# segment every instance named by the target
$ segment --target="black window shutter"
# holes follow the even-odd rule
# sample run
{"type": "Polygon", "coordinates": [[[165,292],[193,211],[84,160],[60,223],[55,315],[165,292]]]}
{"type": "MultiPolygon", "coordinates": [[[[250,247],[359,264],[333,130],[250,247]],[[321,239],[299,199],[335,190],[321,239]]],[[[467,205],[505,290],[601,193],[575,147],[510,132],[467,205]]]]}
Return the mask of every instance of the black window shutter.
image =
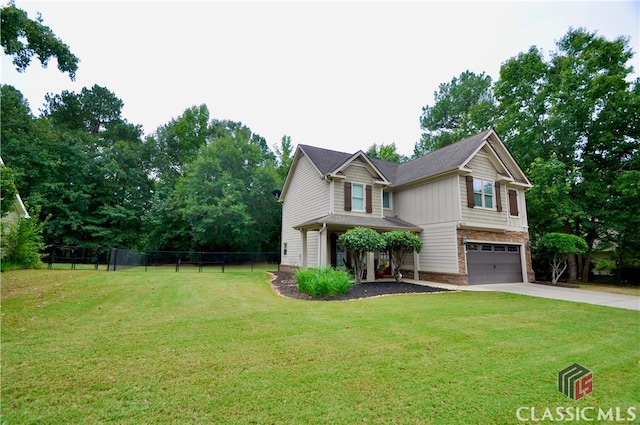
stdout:
{"type": "Polygon", "coordinates": [[[467,193],[468,207],[470,208],[474,208],[475,206],[474,198],[473,181],[473,177],[471,176],[466,176],[466,185],[467,193]]]}
{"type": "Polygon", "coordinates": [[[365,192],[366,190],[366,213],[372,213],[373,210],[372,205],[372,186],[370,185],[366,185],[365,192]]]}
{"type": "Polygon", "coordinates": [[[344,210],[347,211],[351,211],[352,209],[352,184],[349,182],[345,182],[344,185],[344,210]]]}
{"type": "Polygon", "coordinates": [[[501,184],[498,182],[496,182],[495,185],[496,199],[496,203],[497,211],[500,212],[502,211],[501,190],[501,184]]]}
{"type": "Polygon", "coordinates": [[[518,216],[519,215],[517,198],[517,191],[515,190],[510,189],[508,192],[510,215],[514,216],[518,216]]]}

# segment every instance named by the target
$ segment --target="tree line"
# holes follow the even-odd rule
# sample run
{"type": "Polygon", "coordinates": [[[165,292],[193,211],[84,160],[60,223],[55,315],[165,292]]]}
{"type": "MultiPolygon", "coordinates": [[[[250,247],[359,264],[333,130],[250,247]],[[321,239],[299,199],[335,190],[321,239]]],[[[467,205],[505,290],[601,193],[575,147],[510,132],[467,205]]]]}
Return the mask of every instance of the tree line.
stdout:
{"type": "MultiPolygon", "coordinates": [[[[212,119],[207,105],[192,106],[145,138],[139,125],[129,123],[121,114],[123,102],[107,88],[96,85],[81,91],[47,95],[39,116],[34,116],[22,94],[12,86],[1,86],[2,157],[12,172],[8,174],[28,205],[38,206],[44,240],[48,244],[104,245],[152,250],[271,251],[279,250],[280,208],[272,192],[282,186],[292,160],[293,142],[286,136],[274,147],[241,122],[212,119]]],[[[434,94],[434,104],[423,107],[419,118],[423,137],[415,144],[412,159],[493,126],[535,186],[526,193],[533,252],[544,233],[559,232],[581,237],[588,243],[586,253],[569,256],[569,279],[588,280],[593,250],[610,250],[618,266],[638,262],[640,255],[640,162],[638,155],[640,135],[640,79],[633,80],[630,62],[634,54],[625,36],[610,40],[581,28],[569,30],[546,57],[536,46],[505,61],[495,82],[486,74],[467,71],[440,86],[434,94]]],[[[74,77],[78,60],[41,20],[31,21],[12,3],[2,9],[2,44],[6,55],[13,55],[15,67],[23,72],[34,54],[44,63],[51,57],[58,57],[60,70],[74,77]]],[[[366,153],[374,157],[399,162],[411,159],[398,153],[394,144],[372,145],[366,153]]]]}
{"type": "Polygon", "coordinates": [[[487,127],[494,127],[534,185],[526,194],[531,238],[537,258],[543,257],[544,250],[538,243],[544,234],[554,232],[569,234],[584,239],[587,245],[584,254],[569,255],[569,280],[588,281],[594,250],[610,252],[615,269],[620,272],[625,264],[640,268],[640,160],[637,155],[640,144],[640,79],[631,79],[634,71],[630,64],[634,54],[626,37],[610,40],[580,28],[569,30],[556,44],[556,49],[546,57],[535,45],[502,64],[498,81],[493,82],[490,76],[467,71],[440,86],[432,106],[427,105],[422,110],[421,125],[424,132],[413,153],[417,156],[475,133],[487,127]]]}
{"type": "Polygon", "coordinates": [[[2,156],[12,170],[16,187],[28,204],[41,206],[40,219],[44,221],[43,236],[47,244],[97,245],[156,250],[168,249],[205,251],[277,251],[280,226],[280,207],[272,192],[281,187],[291,144],[283,143],[283,152],[278,156],[270,149],[264,139],[239,122],[211,119],[206,105],[190,107],[179,117],[160,127],[153,135],[143,138],[140,126],[128,123],[121,115],[123,103],[108,89],[96,85],[79,93],[66,92],[48,96],[40,117],[33,117],[21,92],[5,84],[2,89],[2,156]]]}

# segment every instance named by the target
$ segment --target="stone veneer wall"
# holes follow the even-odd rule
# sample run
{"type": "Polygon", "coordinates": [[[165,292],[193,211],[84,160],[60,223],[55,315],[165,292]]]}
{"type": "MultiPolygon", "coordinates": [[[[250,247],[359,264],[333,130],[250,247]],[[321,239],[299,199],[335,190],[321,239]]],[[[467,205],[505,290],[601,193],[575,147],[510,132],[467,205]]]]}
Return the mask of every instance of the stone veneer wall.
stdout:
{"type": "MultiPolygon", "coordinates": [[[[457,240],[460,242],[465,235],[468,241],[513,244],[521,244],[524,250],[526,271],[527,273],[526,282],[535,282],[535,274],[532,267],[532,261],[531,252],[529,244],[529,235],[528,231],[524,231],[520,232],[516,231],[494,232],[483,231],[463,229],[458,229],[457,234],[457,240]]],[[[464,247],[461,243],[458,248],[458,259],[460,271],[467,274],[464,247]]]]}

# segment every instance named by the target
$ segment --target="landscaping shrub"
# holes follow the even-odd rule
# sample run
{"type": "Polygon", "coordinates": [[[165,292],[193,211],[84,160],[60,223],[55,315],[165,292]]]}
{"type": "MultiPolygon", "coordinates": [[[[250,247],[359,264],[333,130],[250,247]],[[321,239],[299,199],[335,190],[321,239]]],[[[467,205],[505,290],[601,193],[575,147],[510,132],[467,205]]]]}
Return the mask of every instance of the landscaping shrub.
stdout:
{"type": "Polygon", "coordinates": [[[312,268],[299,269],[295,274],[298,290],[307,293],[313,297],[326,297],[346,293],[352,285],[352,277],[349,272],[342,270],[337,270],[330,267],[312,268]]]}
{"type": "Polygon", "coordinates": [[[42,230],[44,223],[38,220],[38,211],[29,218],[21,218],[15,224],[11,225],[8,232],[5,231],[4,225],[0,225],[2,257],[0,267],[2,271],[17,269],[37,269],[42,267],[42,263],[40,254],[45,248],[44,241],[42,237],[42,230]]]}

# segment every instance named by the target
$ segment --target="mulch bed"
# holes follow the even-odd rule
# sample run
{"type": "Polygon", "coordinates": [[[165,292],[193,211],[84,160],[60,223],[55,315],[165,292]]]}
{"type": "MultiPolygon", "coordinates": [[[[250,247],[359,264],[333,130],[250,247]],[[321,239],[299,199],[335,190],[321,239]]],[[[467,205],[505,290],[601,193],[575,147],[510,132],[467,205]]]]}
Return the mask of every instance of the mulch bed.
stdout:
{"type": "Polygon", "coordinates": [[[283,272],[273,272],[273,277],[271,284],[275,292],[284,297],[296,299],[313,301],[350,300],[397,294],[429,293],[446,292],[450,291],[445,289],[406,283],[402,282],[398,283],[394,281],[379,281],[352,286],[346,294],[329,297],[312,297],[306,293],[300,292],[297,288],[297,284],[291,273],[283,272]]]}

